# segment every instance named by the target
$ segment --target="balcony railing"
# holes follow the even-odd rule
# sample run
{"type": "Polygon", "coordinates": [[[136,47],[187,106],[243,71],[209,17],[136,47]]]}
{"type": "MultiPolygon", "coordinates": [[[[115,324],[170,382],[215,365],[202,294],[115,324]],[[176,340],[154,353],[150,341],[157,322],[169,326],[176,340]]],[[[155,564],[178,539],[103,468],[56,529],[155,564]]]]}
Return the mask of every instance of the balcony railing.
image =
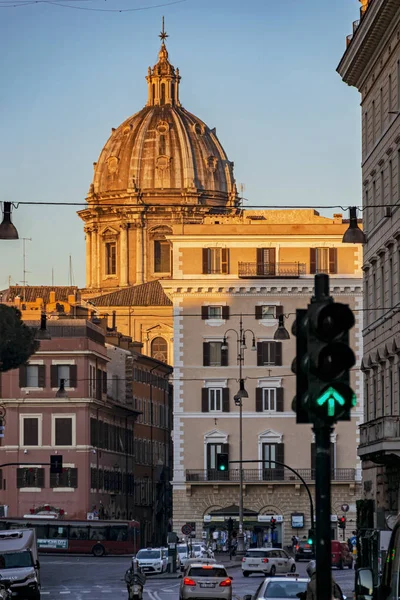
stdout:
{"type": "MultiPolygon", "coordinates": [[[[278,468],[274,469],[243,469],[243,481],[246,483],[269,482],[300,482],[299,478],[288,470],[283,468],[278,468]]],[[[220,472],[213,468],[208,470],[186,470],[186,481],[195,483],[218,482],[228,482],[239,483],[239,469],[231,469],[225,472],[220,472]]],[[[356,469],[349,468],[343,469],[332,469],[331,474],[331,480],[339,482],[353,482],[360,479],[357,472],[356,474],[356,469]]],[[[307,482],[311,482],[315,480],[315,469],[297,469],[299,475],[307,482]]]]}
{"type": "Polygon", "coordinates": [[[360,447],[365,446],[386,440],[400,439],[400,416],[385,416],[362,424],[360,427],[360,447]]]}
{"type": "Polygon", "coordinates": [[[306,273],[306,264],[297,262],[290,263],[286,262],[278,263],[271,263],[243,262],[238,262],[238,273],[239,277],[248,278],[297,278],[306,273]]]}

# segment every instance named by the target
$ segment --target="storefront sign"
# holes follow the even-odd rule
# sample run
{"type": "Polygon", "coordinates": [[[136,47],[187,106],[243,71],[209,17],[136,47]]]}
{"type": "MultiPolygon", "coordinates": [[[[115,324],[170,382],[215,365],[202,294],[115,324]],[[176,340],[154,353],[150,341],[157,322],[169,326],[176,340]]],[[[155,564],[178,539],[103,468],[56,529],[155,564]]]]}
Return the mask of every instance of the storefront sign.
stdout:
{"type": "Polygon", "coordinates": [[[304,513],[292,513],[291,516],[291,524],[292,528],[304,528],[304,513]]]}
{"type": "Polygon", "coordinates": [[[68,540],[66,539],[38,539],[37,541],[37,545],[39,549],[43,548],[44,549],[50,548],[51,549],[68,549],[68,540]]]}
{"type": "Polygon", "coordinates": [[[270,514],[272,515],[258,515],[257,519],[259,523],[260,522],[264,522],[269,523],[272,517],[273,518],[274,518],[278,524],[283,522],[283,516],[281,515],[276,515],[270,514]]]}

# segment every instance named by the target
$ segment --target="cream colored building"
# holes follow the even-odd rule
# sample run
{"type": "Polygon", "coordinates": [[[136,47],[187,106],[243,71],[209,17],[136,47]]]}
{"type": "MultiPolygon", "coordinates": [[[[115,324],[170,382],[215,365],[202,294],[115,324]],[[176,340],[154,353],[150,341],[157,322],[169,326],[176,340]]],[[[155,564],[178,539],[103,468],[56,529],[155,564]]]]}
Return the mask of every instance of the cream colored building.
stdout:
{"type": "MultiPolygon", "coordinates": [[[[314,449],[311,425],[297,425],[291,404],[295,393],[295,377],[290,369],[295,353],[295,338],[280,342],[273,340],[280,314],[286,315],[285,324],[290,333],[296,309],[306,307],[313,292],[314,272],[330,272],[331,290],[336,301],[347,303],[356,311],[356,326],[352,331],[351,342],[357,356],[357,366],[361,361],[362,251],[360,246],[342,244],[342,236],[347,227],[339,214],[330,220],[311,210],[272,211],[246,211],[234,217],[208,216],[202,225],[190,225],[168,237],[172,245],[174,260],[174,278],[162,281],[163,288],[173,302],[174,320],[174,429],[173,527],[177,532],[185,522],[195,523],[197,537],[225,527],[225,515],[231,514],[229,507],[236,504],[236,527],[239,492],[239,465],[232,465],[228,474],[216,472],[216,454],[228,451],[230,460],[239,460],[239,413],[232,397],[238,392],[237,335],[241,314],[244,329],[248,329],[244,371],[245,385],[249,395],[243,406],[243,460],[277,460],[297,469],[309,485],[314,497],[314,449]],[[227,332],[228,350],[222,348],[224,334],[230,329],[236,330],[227,332]],[[251,352],[253,331],[257,352],[251,352]]],[[[262,541],[269,516],[274,514],[278,522],[276,543],[287,544],[294,533],[305,536],[310,525],[309,501],[303,485],[290,471],[280,467],[270,469],[266,463],[244,465],[245,490],[244,494],[245,526],[262,541]],[[292,529],[291,516],[295,512],[304,514],[304,528],[292,529]]],[[[351,511],[347,515],[349,531],[355,526],[355,502],[361,494],[361,465],[355,453],[359,442],[358,429],[363,413],[363,395],[361,373],[355,369],[351,380],[358,399],[351,421],[338,424],[332,436],[332,527],[337,537],[336,518],[342,514],[341,504],[349,504],[351,511]]]]}
{"type": "Polygon", "coordinates": [[[373,502],[369,515],[369,528],[386,529],[391,520],[400,510],[400,479],[399,475],[400,455],[400,330],[398,315],[400,303],[400,219],[399,204],[400,182],[400,0],[362,0],[359,19],[353,23],[353,34],[347,37],[347,48],[337,69],[344,82],[358,89],[361,96],[362,130],[362,177],[363,221],[367,239],[364,249],[364,291],[365,305],[363,329],[364,349],[363,361],[365,396],[365,410],[358,453],[362,460],[364,498],[373,502]]]}

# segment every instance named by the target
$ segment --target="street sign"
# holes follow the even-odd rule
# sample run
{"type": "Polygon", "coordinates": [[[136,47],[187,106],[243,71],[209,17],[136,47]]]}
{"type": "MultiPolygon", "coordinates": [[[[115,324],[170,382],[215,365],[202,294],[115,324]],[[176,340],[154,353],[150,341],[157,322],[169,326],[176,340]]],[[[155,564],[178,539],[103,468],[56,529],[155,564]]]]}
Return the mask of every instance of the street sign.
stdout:
{"type": "Polygon", "coordinates": [[[192,527],[187,523],[186,524],[182,526],[181,531],[183,535],[190,535],[192,531],[192,527]]]}
{"type": "Polygon", "coordinates": [[[341,505],[341,510],[344,512],[348,512],[349,510],[349,505],[346,503],[341,505]]]}

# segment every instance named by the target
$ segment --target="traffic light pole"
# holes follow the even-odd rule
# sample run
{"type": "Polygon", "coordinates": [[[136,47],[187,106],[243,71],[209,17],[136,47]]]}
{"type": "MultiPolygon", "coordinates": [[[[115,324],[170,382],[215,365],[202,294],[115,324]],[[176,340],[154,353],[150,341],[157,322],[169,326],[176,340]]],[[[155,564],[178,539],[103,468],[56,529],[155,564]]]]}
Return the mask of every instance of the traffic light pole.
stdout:
{"type": "Polygon", "coordinates": [[[313,428],[315,434],[316,450],[316,536],[317,585],[318,600],[332,600],[331,550],[331,459],[330,455],[331,433],[333,428],[323,423],[318,424],[316,423],[313,428]]]}

